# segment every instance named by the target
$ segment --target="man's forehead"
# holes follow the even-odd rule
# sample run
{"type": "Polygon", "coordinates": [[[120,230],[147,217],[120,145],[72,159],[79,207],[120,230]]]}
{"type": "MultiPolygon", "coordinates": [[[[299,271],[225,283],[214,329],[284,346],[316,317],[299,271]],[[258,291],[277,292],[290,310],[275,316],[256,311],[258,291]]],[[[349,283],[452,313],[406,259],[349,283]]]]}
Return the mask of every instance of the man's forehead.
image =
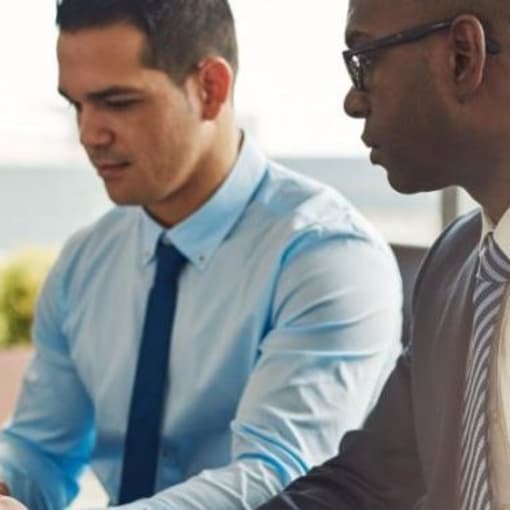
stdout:
{"type": "Polygon", "coordinates": [[[346,40],[349,45],[359,40],[377,37],[398,31],[423,21],[423,17],[424,11],[423,7],[424,3],[419,0],[349,0],[346,31],[346,40]]]}
{"type": "MultiPolygon", "coordinates": [[[[348,19],[360,17],[364,18],[364,17],[368,16],[377,11],[384,9],[384,1],[380,0],[349,0],[348,5],[348,19]]],[[[387,2],[386,4],[386,9],[389,7],[387,2]]]]}
{"type": "Polygon", "coordinates": [[[108,56],[114,60],[120,59],[122,60],[131,59],[136,60],[141,56],[146,45],[146,39],[144,34],[134,27],[126,23],[117,23],[117,24],[95,27],[79,29],[74,31],[62,31],[59,35],[57,45],[57,53],[59,57],[80,57],[85,58],[90,57],[95,58],[99,55],[104,57],[108,56]]]}
{"type": "Polygon", "coordinates": [[[83,96],[103,96],[122,91],[126,93],[132,91],[151,90],[167,79],[166,73],[146,66],[143,60],[143,53],[145,46],[144,35],[126,25],[99,28],[83,29],[72,32],[61,32],[58,39],[57,50],[59,69],[59,87],[62,93],[68,97],[79,98],[83,96]]]}

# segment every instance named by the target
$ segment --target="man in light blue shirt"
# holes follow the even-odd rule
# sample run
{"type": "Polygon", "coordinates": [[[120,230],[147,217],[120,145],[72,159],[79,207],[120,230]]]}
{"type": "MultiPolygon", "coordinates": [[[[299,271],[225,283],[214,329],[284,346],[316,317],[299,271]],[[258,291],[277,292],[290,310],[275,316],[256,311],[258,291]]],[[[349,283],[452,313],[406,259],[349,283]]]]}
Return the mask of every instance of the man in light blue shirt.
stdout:
{"type": "MultiPolygon", "coordinates": [[[[66,507],[78,492],[77,477],[89,463],[107,491],[112,506],[118,504],[127,427],[147,302],[156,271],[156,248],[160,242],[173,245],[186,260],[178,281],[177,304],[173,320],[155,486],[149,497],[128,503],[129,509],[232,510],[256,508],[297,477],[333,454],[343,433],[362,424],[399,352],[401,293],[397,267],[388,247],[362,217],[335,191],[266,160],[249,137],[235,127],[232,96],[237,64],[234,24],[226,0],[111,0],[61,0],[58,9],[59,90],[76,109],[80,140],[117,207],[92,226],[76,234],[66,244],[41,293],[34,329],[35,357],[28,370],[13,419],[0,436],[0,478],[8,492],[34,510],[66,507]]],[[[140,473],[149,468],[140,461],[140,473]]]]}

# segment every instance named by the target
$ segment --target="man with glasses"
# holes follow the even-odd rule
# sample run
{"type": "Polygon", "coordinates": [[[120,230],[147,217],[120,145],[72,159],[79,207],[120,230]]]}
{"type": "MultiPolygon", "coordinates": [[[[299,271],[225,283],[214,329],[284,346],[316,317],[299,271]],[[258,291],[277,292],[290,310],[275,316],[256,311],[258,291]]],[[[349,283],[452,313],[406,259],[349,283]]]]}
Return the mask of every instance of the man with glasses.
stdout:
{"type": "Polygon", "coordinates": [[[401,293],[397,266],[386,243],[337,192],[268,161],[248,135],[236,126],[233,99],[238,60],[233,16],[226,0],[60,0],[57,7],[59,90],[75,110],[81,142],[113,202],[118,205],[95,224],[74,236],[65,246],[42,291],[34,325],[35,359],[29,367],[14,417],[0,437],[0,494],[10,493],[33,510],[65,509],[78,491],[78,476],[90,464],[106,491],[111,505],[129,505],[129,509],[230,510],[256,508],[295,478],[334,453],[338,435],[363,423],[400,351],[401,293]],[[318,432],[313,426],[318,418],[324,427],[318,432]]]}
{"type": "Polygon", "coordinates": [[[502,510],[510,507],[510,297],[510,89],[510,3],[498,0],[350,0],[344,57],[353,85],[345,100],[345,110],[350,116],[364,120],[363,140],[371,150],[371,161],[386,168],[390,185],[403,193],[437,190],[454,185],[462,186],[482,207],[453,223],[440,237],[427,256],[417,281],[413,303],[412,340],[387,382],[379,402],[361,430],[350,432],[343,438],[338,455],[289,486],[284,492],[259,510],[502,510]]]}

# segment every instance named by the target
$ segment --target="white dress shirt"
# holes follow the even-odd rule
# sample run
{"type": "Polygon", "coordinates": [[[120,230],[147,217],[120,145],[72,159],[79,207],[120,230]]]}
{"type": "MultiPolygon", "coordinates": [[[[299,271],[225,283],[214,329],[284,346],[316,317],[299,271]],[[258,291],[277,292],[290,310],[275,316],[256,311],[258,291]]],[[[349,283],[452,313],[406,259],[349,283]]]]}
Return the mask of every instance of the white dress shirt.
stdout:
{"type": "MultiPolygon", "coordinates": [[[[489,474],[491,486],[493,510],[510,510],[510,298],[510,289],[507,289],[495,334],[490,366],[489,379],[488,425],[489,445],[489,474]]],[[[493,232],[495,241],[510,260],[510,208],[495,226],[486,213],[482,212],[483,229],[482,234],[482,241],[489,232],[493,232]]]]}

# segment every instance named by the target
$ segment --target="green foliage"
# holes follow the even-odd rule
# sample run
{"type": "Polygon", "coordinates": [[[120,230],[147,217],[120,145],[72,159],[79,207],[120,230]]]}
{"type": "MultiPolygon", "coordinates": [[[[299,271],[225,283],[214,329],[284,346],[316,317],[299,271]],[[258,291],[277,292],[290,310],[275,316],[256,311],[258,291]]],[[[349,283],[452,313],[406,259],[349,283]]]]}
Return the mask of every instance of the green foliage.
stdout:
{"type": "Polygon", "coordinates": [[[0,347],[10,347],[15,345],[26,344],[30,342],[32,322],[36,303],[41,286],[55,258],[55,251],[39,248],[31,248],[15,252],[0,262],[0,347]]]}

